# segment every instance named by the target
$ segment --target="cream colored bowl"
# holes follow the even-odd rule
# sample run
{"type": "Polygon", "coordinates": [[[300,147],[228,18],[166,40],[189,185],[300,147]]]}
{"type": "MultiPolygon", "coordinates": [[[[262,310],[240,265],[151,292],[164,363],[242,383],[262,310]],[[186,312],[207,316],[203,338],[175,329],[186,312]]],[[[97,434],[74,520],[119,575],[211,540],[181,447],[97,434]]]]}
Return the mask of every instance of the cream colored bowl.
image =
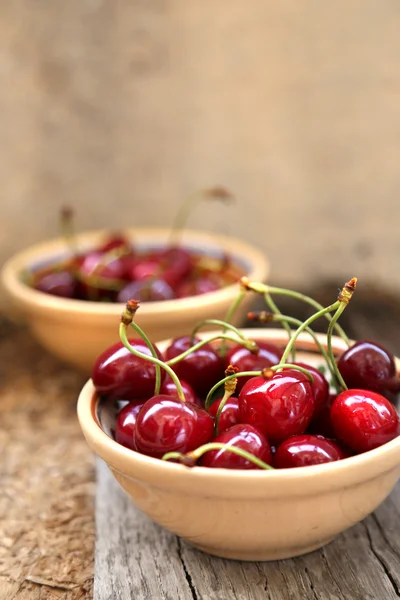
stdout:
{"type": "MultiPolygon", "coordinates": [[[[24,320],[42,345],[52,353],[69,363],[89,373],[95,359],[101,351],[118,340],[118,323],[124,305],[59,298],[30,288],[21,280],[23,271],[30,270],[68,256],[68,251],[62,238],[31,247],[10,259],[2,268],[2,281],[10,299],[17,318],[24,320]]],[[[142,303],[135,319],[153,341],[188,333],[199,321],[209,318],[222,319],[239,291],[238,284],[233,284],[219,290],[202,295],[176,300],[142,303]]],[[[185,247],[220,257],[221,251],[227,253],[251,280],[265,281],[269,272],[269,261],[259,250],[234,238],[187,230],[182,237],[182,243],[185,247]]],[[[163,246],[169,239],[170,229],[133,229],[125,231],[138,247],[163,246]]],[[[78,247],[83,250],[96,246],[107,235],[106,230],[77,235],[78,247]]],[[[250,298],[246,298],[236,316],[237,323],[248,310],[248,302],[250,298]]]]}
{"type": "MultiPolygon", "coordinates": [[[[157,523],[181,537],[200,550],[222,557],[245,560],[271,560],[291,557],[312,551],[326,544],[341,532],[360,521],[375,509],[390,493],[400,476],[400,437],[375,450],[333,463],[308,467],[270,471],[238,471],[197,467],[191,469],[181,465],[163,462],[132,451],[118,444],[102,430],[97,413],[97,401],[92,382],[88,381],[81,392],[78,403],[78,416],[84,434],[91,449],[107,463],[117,481],[141,510],[157,523]]],[[[247,330],[249,338],[270,340],[283,347],[287,336],[280,330],[256,330],[247,330]]],[[[307,351],[307,356],[299,352],[299,358],[318,362],[319,357],[315,352],[315,344],[306,334],[298,341],[298,348],[307,351]]],[[[345,347],[342,340],[334,338],[334,350],[340,353],[345,347]]]]}

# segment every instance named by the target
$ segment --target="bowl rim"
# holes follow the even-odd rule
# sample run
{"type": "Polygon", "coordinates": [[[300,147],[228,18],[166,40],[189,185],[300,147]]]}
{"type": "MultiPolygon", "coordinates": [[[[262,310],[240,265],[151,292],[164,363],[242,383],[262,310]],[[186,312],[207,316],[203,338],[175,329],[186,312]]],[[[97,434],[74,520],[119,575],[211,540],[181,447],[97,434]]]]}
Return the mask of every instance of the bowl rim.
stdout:
{"type": "MultiPolygon", "coordinates": [[[[15,254],[4,263],[0,275],[4,287],[14,300],[28,308],[38,308],[55,311],[62,314],[73,311],[82,315],[121,315],[124,303],[106,303],[57,297],[34,289],[24,283],[20,278],[21,272],[27,264],[35,259],[45,259],[65,249],[65,241],[61,236],[29,247],[15,254]]],[[[235,257],[248,262],[249,267],[246,276],[253,280],[264,280],[268,277],[270,269],[269,260],[260,249],[235,237],[211,233],[201,230],[187,229],[182,234],[182,246],[196,243],[228,251],[235,257]]],[[[161,301],[143,302],[141,306],[141,313],[155,315],[161,311],[175,314],[185,308],[196,309],[204,306],[205,301],[209,304],[217,304],[222,301],[232,299],[237,293],[239,283],[235,282],[223,288],[205,294],[179,299],[161,301]]],[[[156,237],[162,242],[168,239],[170,228],[127,228],[120,231],[129,237],[139,239],[139,244],[156,237]]],[[[79,243],[90,247],[111,232],[107,229],[79,232],[76,237],[79,243]]]]}
{"type": "MultiPolygon", "coordinates": [[[[92,380],[89,379],[80,392],[77,406],[78,418],[83,432],[89,444],[95,452],[117,471],[128,477],[146,480],[156,484],[162,480],[167,481],[172,477],[179,478],[182,485],[197,484],[206,488],[216,482],[222,482],[223,486],[231,490],[237,485],[249,483],[259,484],[263,490],[267,481],[270,486],[284,483],[298,486],[302,483],[313,482],[320,492],[327,485],[332,488],[343,487],[344,482],[348,487],[366,479],[372,479],[385,472],[400,466],[400,436],[382,446],[364,453],[330,463],[305,467],[272,470],[267,472],[260,470],[232,470],[219,468],[209,469],[198,467],[189,468],[179,464],[166,462],[147,456],[126,448],[110,438],[101,428],[96,415],[96,406],[98,402],[92,380]],[[366,476],[364,467],[370,466],[370,470],[366,476]]],[[[264,339],[281,344],[287,342],[287,334],[284,330],[248,328],[240,330],[254,339],[264,339]]],[[[315,349],[315,343],[307,333],[302,333],[298,339],[299,350],[315,349]]],[[[338,354],[348,347],[341,338],[335,336],[331,339],[334,350],[338,354]]],[[[326,336],[317,333],[318,340],[326,347],[326,336]]],[[[170,340],[164,340],[156,345],[162,348],[170,340]]],[[[397,368],[400,364],[400,360],[396,359],[397,368]]],[[[202,335],[212,335],[213,331],[202,335]]]]}

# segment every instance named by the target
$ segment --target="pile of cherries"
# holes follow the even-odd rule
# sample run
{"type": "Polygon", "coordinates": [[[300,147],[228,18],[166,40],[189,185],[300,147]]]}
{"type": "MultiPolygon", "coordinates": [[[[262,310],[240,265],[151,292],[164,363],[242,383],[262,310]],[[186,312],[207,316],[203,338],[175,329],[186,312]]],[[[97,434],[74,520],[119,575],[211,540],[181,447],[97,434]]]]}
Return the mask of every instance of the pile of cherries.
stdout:
{"type": "Polygon", "coordinates": [[[217,259],[201,254],[180,246],[172,246],[142,250],[134,248],[125,236],[117,234],[112,236],[96,248],[77,254],[70,260],[53,264],[31,274],[31,285],[37,290],[60,297],[91,301],[114,302],[125,302],[133,297],[143,301],[160,301],[197,295],[217,290],[233,283],[243,274],[237,265],[233,264],[227,255],[217,259]]]}
{"type": "Polygon", "coordinates": [[[125,303],[133,297],[143,302],[150,301],[160,301],[199,295],[214,291],[236,282],[244,273],[227,255],[221,252],[220,259],[183,247],[179,242],[180,234],[194,205],[201,200],[212,199],[227,201],[231,199],[230,192],[219,186],[201,191],[186,199],[178,213],[171,231],[170,241],[162,247],[143,249],[134,246],[128,237],[120,232],[110,235],[97,246],[83,252],[78,249],[74,231],[73,214],[71,208],[64,208],[61,214],[61,224],[63,235],[71,252],[71,259],[53,263],[28,274],[27,280],[32,287],[42,292],[56,296],[81,300],[125,303]]]}
{"type": "MultiPolygon", "coordinates": [[[[268,341],[255,341],[246,337],[227,322],[221,322],[221,333],[200,338],[196,334],[198,328],[190,335],[174,339],[162,354],[133,321],[139,303],[135,300],[129,301],[121,319],[120,332],[121,341],[102,353],[94,365],[92,379],[98,396],[120,407],[115,424],[114,433],[116,441],[132,450],[155,458],[180,462],[188,466],[235,469],[260,469],[301,467],[335,461],[376,448],[390,441],[400,434],[399,416],[395,407],[400,384],[393,356],[380,344],[366,340],[350,343],[336,321],[354,293],[356,279],[345,285],[336,303],[324,309],[320,308],[312,317],[290,332],[291,337],[284,351],[268,341]],[[327,316],[330,321],[327,337],[328,353],[322,347],[321,366],[298,362],[293,354],[297,337],[303,330],[313,334],[309,324],[321,316],[327,316]],[[338,357],[334,357],[331,348],[331,336],[336,327],[350,346],[338,357]],[[128,340],[130,326],[143,338],[128,340]]],[[[265,291],[266,286],[244,282],[247,291],[265,291]]],[[[270,321],[285,320],[275,305],[270,321]]]]}

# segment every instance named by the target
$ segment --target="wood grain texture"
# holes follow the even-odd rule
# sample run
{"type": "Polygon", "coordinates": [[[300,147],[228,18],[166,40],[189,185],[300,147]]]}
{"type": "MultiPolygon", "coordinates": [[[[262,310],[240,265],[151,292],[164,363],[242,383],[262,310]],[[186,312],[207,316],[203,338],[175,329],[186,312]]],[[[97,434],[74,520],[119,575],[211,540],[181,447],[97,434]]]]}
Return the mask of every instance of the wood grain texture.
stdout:
{"type": "Polygon", "coordinates": [[[11,324],[0,317],[0,600],[89,600],[92,595],[94,536],[94,462],[79,428],[76,416],[76,398],[85,378],[49,355],[27,334],[25,329],[11,324]]]}
{"type": "Polygon", "coordinates": [[[265,563],[230,561],[212,557],[198,551],[152,522],[135,507],[117,484],[105,465],[99,459],[97,472],[98,480],[96,508],[97,536],[95,562],[94,600],[131,600],[159,599],[164,600],[297,600],[397,600],[400,596],[400,542],[398,532],[400,509],[400,484],[373,515],[344,533],[336,540],[321,550],[294,559],[265,563]]]}

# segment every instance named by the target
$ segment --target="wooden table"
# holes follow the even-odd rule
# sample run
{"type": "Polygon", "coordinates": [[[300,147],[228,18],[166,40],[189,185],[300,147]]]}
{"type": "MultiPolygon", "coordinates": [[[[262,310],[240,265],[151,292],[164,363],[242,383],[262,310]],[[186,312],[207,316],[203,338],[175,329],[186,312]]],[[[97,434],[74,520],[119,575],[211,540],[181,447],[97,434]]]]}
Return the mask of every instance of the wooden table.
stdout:
{"type": "Polygon", "coordinates": [[[82,436],[76,417],[76,399],[85,379],[44,352],[25,330],[0,319],[0,589],[0,600],[51,600],[55,599],[76,600],[92,598],[94,535],[94,460],[82,436]]]}
{"type": "Polygon", "coordinates": [[[400,484],[385,503],[371,516],[341,535],[338,539],[319,551],[294,559],[272,562],[252,563],[224,560],[201,553],[155,524],[134,507],[116,483],[106,467],[98,461],[98,490],[96,502],[96,516],[98,535],[96,547],[95,600],[111,600],[115,598],[122,600],[179,600],[388,600],[397,600],[400,596],[400,484]]]}
{"type": "MultiPolygon", "coordinates": [[[[95,490],[94,460],[83,439],[76,418],[76,397],[85,379],[44,352],[22,328],[12,325],[4,319],[0,321],[0,482],[0,600],[50,599],[85,600],[93,597],[93,575],[95,600],[165,600],[303,600],[391,600],[400,598],[400,488],[371,516],[345,533],[322,550],[291,560],[268,563],[248,563],[222,560],[202,554],[148,520],[126,498],[103,465],[99,463],[95,512],[93,501],[95,490]],[[97,519],[97,539],[95,548],[94,511],[97,519]]],[[[351,336],[379,339],[392,350],[400,353],[398,327],[400,316],[398,300],[375,292],[354,303],[350,321],[345,312],[342,322],[351,336]]],[[[332,302],[332,290],[320,289],[316,294],[323,301],[332,302]]]]}

